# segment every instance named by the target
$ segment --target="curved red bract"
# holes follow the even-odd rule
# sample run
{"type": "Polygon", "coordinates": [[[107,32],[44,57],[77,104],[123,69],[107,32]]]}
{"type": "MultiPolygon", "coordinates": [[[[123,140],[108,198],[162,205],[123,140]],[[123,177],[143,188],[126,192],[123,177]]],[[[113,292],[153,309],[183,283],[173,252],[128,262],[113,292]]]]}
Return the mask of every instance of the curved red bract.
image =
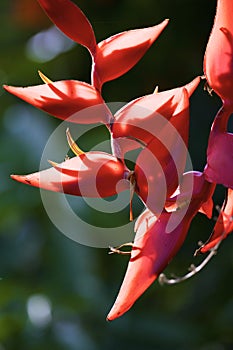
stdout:
{"type": "Polygon", "coordinates": [[[186,196],[188,191],[191,196],[189,205],[182,208],[175,212],[163,212],[157,217],[147,209],[141,215],[136,222],[135,229],[136,233],[131,253],[131,256],[123,282],[116,300],[106,319],[110,321],[121,316],[130,309],[135,302],[148,287],[152,284],[178,251],[182,245],[188,232],[190,224],[194,216],[196,215],[202,204],[209,200],[213,193],[215,186],[207,182],[204,178],[203,174],[196,172],[184,174],[183,183],[181,189],[180,196],[186,196]],[[172,216],[174,223],[174,228],[171,232],[167,232],[167,225],[172,216]],[[193,178],[193,188],[190,193],[190,177],[193,178]]]}
{"type": "Polygon", "coordinates": [[[81,155],[81,156],[72,158],[60,164],[57,164],[52,168],[28,175],[12,175],[11,177],[15,180],[31,186],[37,187],[51,191],[64,193],[79,196],[97,198],[109,197],[114,195],[129,188],[129,183],[126,179],[127,175],[127,170],[121,161],[117,160],[114,156],[103,152],[96,152],[92,151],[81,155]]]}
{"type": "Polygon", "coordinates": [[[65,81],[59,81],[35,86],[23,87],[4,86],[5,90],[18,97],[30,104],[62,120],[69,119],[70,122],[84,124],[98,123],[101,122],[107,125],[112,116],[101,95],[93,86],[83,82],[72,80],[67,80],[65,81]]]}

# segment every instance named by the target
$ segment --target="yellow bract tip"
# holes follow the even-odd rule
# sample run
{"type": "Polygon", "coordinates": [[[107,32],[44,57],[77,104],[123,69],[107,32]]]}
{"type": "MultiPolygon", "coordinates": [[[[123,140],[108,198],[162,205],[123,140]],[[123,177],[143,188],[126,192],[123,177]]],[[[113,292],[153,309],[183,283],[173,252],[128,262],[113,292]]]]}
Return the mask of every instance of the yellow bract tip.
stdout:
{"type": "Polygon", "coordinates": [[[86,152],[82,151],[73,139],[70,133],[69,128],[67,128],[66,133],[68,143],[70,148],[76,156],[80,156],[80,155],[85,153],[86,152]]]}
{"type": "Polygon", "coordinates": [[[59,167],[59,164],[53,161],[49,160],[47,161],[55,168],[59,167]]]}
{"type": "Polygon", "coordinates": [[[51,80],[47,77],[39,70],[38,69],[38,73],[42,81],[46,84],[54,83],[51,81],[53,80],[51,80]]]}

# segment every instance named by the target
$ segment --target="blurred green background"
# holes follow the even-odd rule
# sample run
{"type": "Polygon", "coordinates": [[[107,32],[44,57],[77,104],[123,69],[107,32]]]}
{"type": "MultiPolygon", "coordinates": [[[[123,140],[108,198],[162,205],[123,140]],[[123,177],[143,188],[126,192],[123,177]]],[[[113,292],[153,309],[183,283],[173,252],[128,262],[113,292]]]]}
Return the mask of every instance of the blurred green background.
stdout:
{"type": "MultiPolygon", "coordinates": [[[[0,146],[0,278],[0,350],[36,350],[40,349],[73,350],[145,349],[150,350],[184,349],[197,350],[233,350],[233,284],[232,280],[233,262],[232,248],[233,240],[231,236],[221,246],[217,255],[203,271],[187,282],[174,286],[161,286],[155,282],[126,315],[111,323],[106,323],[105,318],[118,292],[127,264],[128,257],[107,254],[109,249],[97,249],[78,244],[61,234],[50,221],[42,205],[39,190],[12,181],[8,175],[12,173],[24,174],[36,171],[39,167],[41,155],[48,138],[60,122],[1,90],[0,95],[0,146]]],[[[127,101],[152,92],[157,84],[161,90],[183,85],[202,73],[203,56],[214,16],[216,0],[95,0],[89,1],[79,0],[75,1],[86,14],[93,26],[98,41],[124,30],[157,24],[165,18],[170,18],[170,24],[144,57],[130,72],[114,81],[105,84],[103,94],[106,101],[127,101]]],[[[91,61],[86,49],[60,37],[56,40],[57,33],[35,0],[1,0],[0,7],[1,30],[0,35],[0,84],[23,86],[40,84],[38,69],[53,80],[74,79],[89,82],[91,61]]],[[[191,98],[190,152],[195,170],[202,170],[205,164],[205,154],[210,126],[220,104],[216,96],[211,97],[203,90],[203,82],[191,98]]],[[[166,273],[184,274],[190,264],[200,262],[200,258],[192,258],[198,241],[207,239],[214,222],[199,214],[194,220],[185,244],[167,269],[166,273]]],[[[223,193],[221,186],[215,196],[215,204],[221,204],[223,193]]],[[[87,147],[97,140],[94,134],[80,146],[87,147]]],[[[87,210],[84,215],[93,221],[93,214],[87,210]]],[[[106,226],[112,220],[106,214],[104,220],[106,226]]],[[[104,140],[105,134],[100,128],[99,134],[104,140]]],[[[136,201],[136,212],[139,207],[136,201]]]]}

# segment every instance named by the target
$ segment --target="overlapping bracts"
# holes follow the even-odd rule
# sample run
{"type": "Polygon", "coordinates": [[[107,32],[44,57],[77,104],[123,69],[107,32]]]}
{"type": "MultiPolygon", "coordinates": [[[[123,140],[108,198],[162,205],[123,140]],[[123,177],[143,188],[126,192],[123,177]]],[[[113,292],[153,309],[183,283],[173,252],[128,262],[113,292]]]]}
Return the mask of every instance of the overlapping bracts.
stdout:
{"type": "Polygon", "coordinates": [[[145,210],[138,218],[135,225],[135,236],[125,277],[116,300],[107,318],[112,320],[124,314],[160,274],[179,250],[185,239],[193,219],[199,211],[211,219],[213,206],[212,196],[217,183],[227,187],[227,196],[209,240],[199,248],[199,253],[204,253],[216,248],[224,238],[232,232],[233,198],[233,135],[226,130],[233,108],[233,24],[231,16],[233,12],[233,2],[229,0],[218,0],[216,16],[204,58],[204,72],[210,89],[217,93],[222,101],[222,106],[215,118],[210,133],[207,154],[207,163],[203,172],[191,171],[185,174],[185,168],[188,151],[190,98],[200,82],[199,76],[184,86],[140,97],[127,104],[113,115],[109,109],[101,94],[102,84],[126,73],[138,62],[168,24],[167,19],[152,27],[126,31],[115,35],[97,44],[92,26],[82,11],[71,0],[37,0],[54,24],[70,38],[88,49],[92,57],[91,84],[72,80],[53,82],[40,73],[44,84],[25,88],[5,86],[6,90],[36,107],[56,117],[70,122],[83,124],[102,123],[108,128],[112,146],[112,154],[96,151],[82,152],[67,131],[68,143],[75,154],[73,158],[59,164],[51,162],[52,168],[28,175],[12,175],[13,179],[29,185],[53,191],[88,197],[108,197],[125,190],[133,189],[145,204],[145,210]],[[125,162],[125,153],[141,147],[133,172],[128,169],[125,162]]]}

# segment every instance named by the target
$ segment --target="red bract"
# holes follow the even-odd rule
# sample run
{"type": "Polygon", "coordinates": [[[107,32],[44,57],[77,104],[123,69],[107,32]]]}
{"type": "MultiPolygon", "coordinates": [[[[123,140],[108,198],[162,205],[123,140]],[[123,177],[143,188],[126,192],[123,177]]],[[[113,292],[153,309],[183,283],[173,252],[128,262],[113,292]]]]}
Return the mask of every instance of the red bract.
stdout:
{"type": "Polygon", "coordinates": [[[205,253],[212,249],[216,249],[214,248],[233,231],[233,191],[232,189],[228,189],[227,199],[222,208],[220,212],[216,223],[212,233],[209,239],[198,251],[202,252],[200,253],[205,253]]]}
{"type": "Polygon", "coordinates": [[[233,63],[232,59],[233,53],[233,23],[232,19],[233,9],[233,0],[218,0],[215,19],[213,27],[206,50],[204,61],[204,71],[209,85],[221,98],[225,104],[233,104],[233,63]]]}
{"type": "Polygon", "coordinates": [[[179,181],[178,176],[178,171],[176,164],[169,151],[164,144],[157,139],[155,139],[144,149],[140,153],[137,159],[135,167],[135,178],[137,186],[136,186],[135,190],[147,207],[155,214],[159,215],[165,206],[166,198],[171,196],[178,186],[179,181]]]}
{"type": "Polygon", "coordinates": [[[181,116],[176,116],[177,120],[180,118],[180,124],[176,123],[176,129],[172,124],[168,123],[167,124],[160,133],[159,136],[154,138],[140,153],[136,161],[135,169],[136,191],[143,200],[147,207],[155,214],[161,213],[165,205],[166,199],[170,197],[178,187],[180,179],[185,169],[187,154],[187,141],[189,129],[189,119],[186,114],[181,113],[181,116]],[[185,143],[181,136],[184,135],[185,143]]]}
{"type": "Polygon", "coordinates": [[[103,152],[88,152],[67,160],[60,164],[52,163],[55,167],[28,175],[12,175],[11,177],[15,180],[31,186],[39,187],[43,189],[79,196],[88,197],[106,197],[114,195],[129,188],[129,183],[126,179],[127,175],[127,171],[121,161],[120,161],[111,155],[103,152]]]}
{"type": "Polygon", "coordinates": [[[189,130],[189,101],[186,89],[183,89],[179,105],[177,107],[175,115],[171,117],[170,122],[158,115],[159,121],[153,123],[159,125],[157,133],[149,143],[140,153],[136,161],[135,169],[136,191],[143,200],[146,205],[154,214],[158,215],[163,209],[167,198],[169,198],[177,188],[181,177],[185,169],[187,154],[187,146],[189,130]]]}
{"type": "Polygon", "coordinates": [[[121,316],[132,307],[134,303],[155,280],[164,269],[168,263],[176,253],[182,244],[188,231],[189,221],[187,220],[179,224],[175,230],[171,233],[165,233],[166,226],[171,214],[166,213],[162,213],[158,220],[148,209],[138,218],[138,223],[135,227],[136,232],[135,241],[131,252],[131,256],[125,276],[120,290],[116,300],[112,308],[107,317],[107,320],[111,321],[121,316]]]}
{"type": "Polygon", "coordinates": [[[3,86],[7,91],[13,94],[34,106],[56,117],[64,120],[69,118],[69,122],[90,124],[100,122],[108,124],[111,118],[111,113],[105,104],[103,99],[98,91],[92,86],[83,82],[70,80],[66,81],[50,82],[49,83],[41,85],[22,88],[23,87],[3,86]],[[93,109],[87,109],[91,107],[93,109]]]}
{"type": "Polygon", "coordinates": [[[93,58],[94,63],[92,67],[92,77],[93,85],[100,90],[104,82],[106,82],[117,78],[124,74],[128,71],[139,61],[168,24],[168,20],[166,19],[161,23],[153,27],[131,30],[117,34],[101,42],[97,45],[96,54],[93,58]]]}
{"type": "MultiPolygon", "coordinates": [[[[71,0],[37,0],[56,26],[70,38],[88,49],[92,57],[91,85],[73,80],[53,82],[41,73],[39,73],[45,84],[23,88],[10,86],[5,86],[6,90],[38,108],[61,119],[76,123],[88,124],[101,122],[107,126],[111,135],[112,155],[102,152],[82,152],[67,131],[68,144],[76,156],[60,164],[52,162],[53,168],[24,176],[12,175],[12,178],[20,182],[52,191],[87,197],[109,197],[127,189],[130,190],[130,220],[132,216],[132,196],[135,191],[145,204],[146,209],[140,216],[135,225],[136,235],[132,247],[131,256],[124,280],[118,296],[107,318],[112,320],[124,314],[160,274],[182,246],[192,220],[199,210],[211,219],[213,207],[212,195],[217,184],[225,185],[228,189],[228,195],[226,203],[221,210],[213,232],[209,239],[198,251],[204,253],[217,246],[233,229],[233,134],[227,132],[227,125],[233,110],[233,37],[233,0],[218,0],[216,16],[212,32],[206,50],[204,62],[204,70],[208,84],[222,99],[223,105],[214,120],[210,134],[207,152],[207,163],[204,172],[191,172],[183,174],[188,157],[189,119],[189,105],[190,97],[200,82],[200,77],[181,87],[166,91],[153,93],[133,100],[122,108],[113,116],[100,93],[103,84],[124,74],[138,62],[167,25],[168,20],[151,27],[126,31],[115,35],[97,44],[92,26],[82,11],[71,0]],[[125,164],[126,153],[137,148],[143,148],[137,157],[134,171],[129,171],[125,164]]],[[[112,248],[113,253],[120,250],[112,248]]]]}
{"type": "Polygon", "coordinates": [[[210,134],[207,152],[207,165],[204,171],[207,180],[211,182],[217,183],[233,189],[233,134],[227,132],[227,124],[231,113],[228,111],[226,106],[221,108],[214,120],[210,134]]]}
{"type": "Polygon", "coordinates": [[[92,70],[92,86],[78,81],[67,81],[53,82],[45,78],[48,84],[24,88],[8,86],[4,86],[6,90],[38,108],[61,119],[65,119],[69,118],[69,121],[77,123],[87,123],[87,124],[99,122],[109,124],[112,117],[99,92],[104,82],[114,79],[125,73],[135,65],[160,34],[169,21],[167,19],[157,26],[127,31],[111,37],[101,42],[97,45],[94,33],[91,25],[86,17],[80,9],[74,3],[69,0],[37,0],[56,26],[73,40],[89,49],[93,59],[92,70]],[[95,106],[95,111],[84,111],[91,106],[95,106]],[[85,109],[82,113],[77,115],[78,111],[85,109]]]}
{"type": "Polygon", "coordinates": [[[161,24],[152,27],[132,30],[120,33],[109,38],[101,42],[97,45],[94,33],[91,25],[86,17],[83,13],[74,3],[69,0],[37,0],[50,18],[58,28],[74,41],[88,48],[92,56],[93,61],[92,70],[92,84],[100,91],[104,82],[114,79],[122,75],[132,68],[141,58],[161,33],[168,23],[168,20],[164,20],[161,24]]]}
{"type": "Polygon", "coordinates": [[[166,91],[155,93],[138,98],[132,101],[118,111],[115,115],[115,120],[112,128],[113,138],[126,137],[131,137],[139,140],[146,144],[151,141],[154,135],[158,135],[158,131],[161,127],[159,123],[156,123],[156,117],[160,115],[169,121],[174,116],[178,114],[176,111],[182,108],[184,110],[188,109],[189,99],[183,100],[184,88],[187,92],[189,98],[200,82],[200,78],[198,76],[190,83],[182,87],[166,91]]]}
{"type": "Polygon", "coordinates": [[[192,219],[197,213],[201,206],[210,199],[213,193],[215,186],[207,182],[204,178],[203,174],[196,172],[184,174],[183,184],[181,187],[181,200],[189,198],[190,204],[182,203],[179,210],[170,213],[164,212],[158,217],[154,216],[148,209],[139,217],[136,223],[135,228],[136,233],[129,263],[122,285],[117,298],[110,312],[107,317],[108,320],[113,320],[122,315],[131,308],[134,303],[141,295],[155,280],[168,264],[181,247],[186,236],[192,219]],[[168,230],[168,226],[171,219],[173,227],[172,231],[168,230]],[[193,191],[190,187],[190,181],[193,182],[193,191]]]}
{"type": "Polygon", "coordinates": [[[80,44],[88,48],[91,53],[94,54],[96,46],[96,41],[94,33],[92,27],[90,23],[84,14],[79,7],[72,2],[68,0],[37,0],[46,13],[50,18],[55,25],[65,34],[71,39],[80,44]]]}
{"type": "Polygon", "coordinates": [[[125,153],[130,150],[135,148],[140,147],[140,143],[131,144],[128,140],[130,138],[141,142],[146,146],[154,137],[158,137],[166,127],[168,120],[175,128],[179,128],[179,132],[181,132],[181,136],[185,138],[185,142],[187,142],[187,135],[183,135],[182,129],[187,130],[186,123],[189,124],[189,98],[197,87],[200,81],[200,77],[197,77],[191,82],[183,87],[177,88],[159,93],[155,93],[141,97],[131,102],[118,111],[115,115],[115,119],[112,128],[112,132],[113,144],[120,157],[124,157],[125,153]],[[180,124],[179,127],[175,124],[180,124]]]}

